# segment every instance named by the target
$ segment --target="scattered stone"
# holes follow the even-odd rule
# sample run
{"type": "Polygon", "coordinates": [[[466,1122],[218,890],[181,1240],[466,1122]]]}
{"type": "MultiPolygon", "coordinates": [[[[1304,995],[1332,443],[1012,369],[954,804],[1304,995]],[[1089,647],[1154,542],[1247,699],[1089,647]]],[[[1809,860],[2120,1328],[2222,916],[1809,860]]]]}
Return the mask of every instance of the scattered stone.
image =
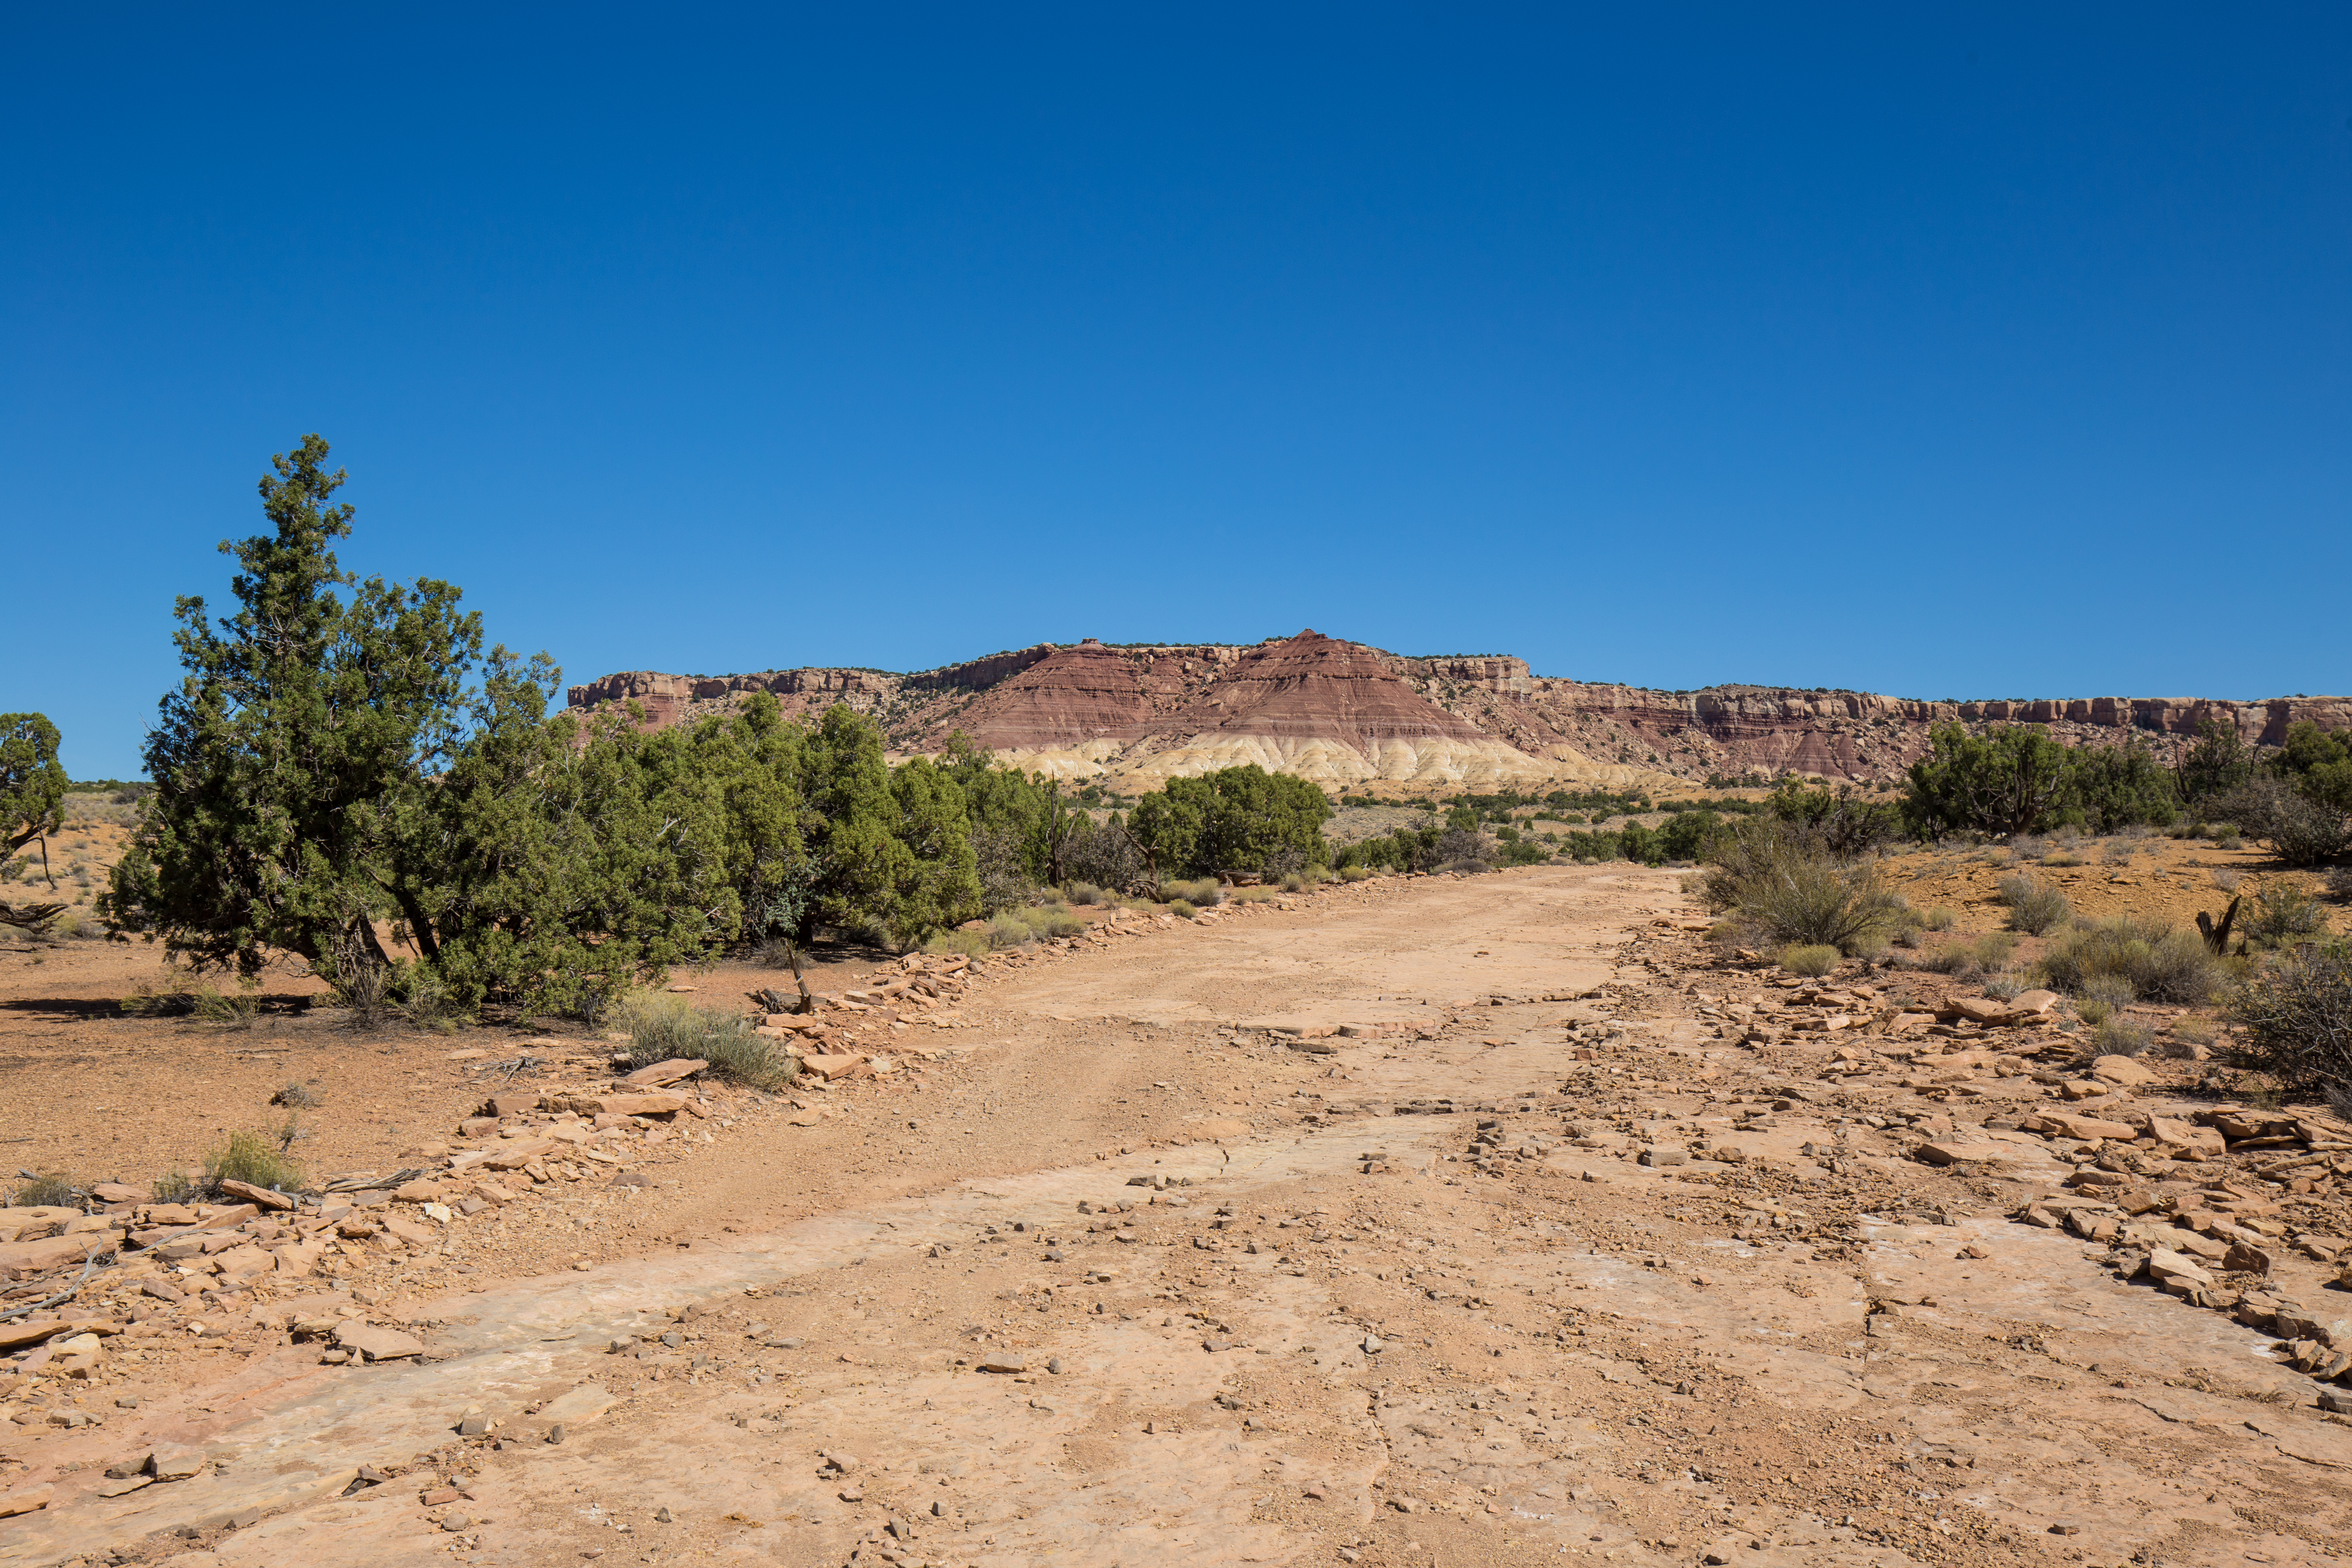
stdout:
{"type": "Polygon", "coordinates": [[[1007,1352],[992,1352],[983,1355],[976,1363],[976,1370],[985,1373],[1010,1374],[1027,1373],[1028,1369],[1027,1358],[1007,1352]]]}
{"type": "Polygon", "coordinates": [[[638,1068],[624,1077],[620,1081],[628,1087],[639,1089],[660,1089],[706,1069],[710,1065],[707,1060],[697,1058],[672,1058],[638,1068]]]}
{"type": "Polygon", "coordinates": [[[347,1320],[334,1330],[337,1347],[363,1355],[370,1363],[420,1355],[425,1348],[420,1340],[399,1331],[347,1320]]]}

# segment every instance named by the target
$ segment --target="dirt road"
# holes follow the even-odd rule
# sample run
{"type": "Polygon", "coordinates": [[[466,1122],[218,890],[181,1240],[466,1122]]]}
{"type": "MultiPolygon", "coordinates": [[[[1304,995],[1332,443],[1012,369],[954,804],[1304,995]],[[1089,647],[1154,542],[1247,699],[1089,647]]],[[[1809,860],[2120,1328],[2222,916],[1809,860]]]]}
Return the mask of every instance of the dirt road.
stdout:
{"type": "Polygon", "coordinates": [[[1596,1559],[1646,1563],[2320,1562],[2352,1531],[2352,1432],[2311,1406],[2311,1383],[2270,1359],[2271,1338],[2103,1268],[2107,1247],[2003,1216],[2071,1172],[2039,1138],[2006,1132],[2003,1156],[1940,1172],[1907,1156],[1906,1132],[2000,1120],[2052,1092],[2029,1076],[1991,1077],[1957,1101],[1903,1081],[1822,1079],[1829,1039],[1750,1047],[1723,1008],[1770,981],[1707,955],[1684,930],[1675,877],[1619,865],[1380,884],[1212,930],[1181,926],[981,984],[945,1057],[915,1075],[829,1091],[820,1116],[754,1108],[642,1190],[577,1189],[525,1219],[452,1226],[439,1296],[373,1302],[425,1341],[429,1358],[325,1368],[313,1344],[268,1344],[91,1426],[52,1432],[0,1489],[49,1486],[48,1507],[0,1521],[0,1563],[178,1560],[192,1564],[658,1562],[944,1564],[1491,1563],[1596,1559]],[[205,1474],[102,1497],[104,1464],[151,1448],[200,1454],[205,1474]]]}

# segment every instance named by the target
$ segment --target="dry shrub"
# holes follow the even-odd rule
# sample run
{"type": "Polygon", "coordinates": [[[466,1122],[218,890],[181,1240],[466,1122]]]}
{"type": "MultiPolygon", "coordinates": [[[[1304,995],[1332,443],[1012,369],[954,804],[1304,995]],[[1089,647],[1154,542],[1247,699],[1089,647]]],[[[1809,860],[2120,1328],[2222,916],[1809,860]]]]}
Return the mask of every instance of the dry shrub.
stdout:
{"type": "Polygon", "coordinates": [[[1089,882],[1079,880],[1069,884],[1066,897],[1070,905],[1091,906],[1104,902],[1107,896],[1104,889],[1089,882]]]}
{"type": "Polygon", "coordinates": [[[2290,948],[2321,939],[2328,930],[2327,913],[2318,900],[2295,883],[2281,881],[2263,888],[2256,896],[2251,908],[2242,908],[2236,929],[2243,933],[2248,948],[2261,950],[2290,948]]]}
{"type": "Polygon", "coordinates": [[[2018,930],[2032,935],[2041,936],[2064,923],[2073,914],[2070,903],[2057,886],[2023,872],[2000,878],[1997,884],[1998,896],[2009,906],[2011,921],[2018,930]]]}
{"type": "Polygon", "coordinates": [[[1177,898],[1170,900],[1166,907],[1168,912],[1180,918],[1190,920],[1197,915],[1198,910],[1188,899],[1177,898]]]}
{"type": "Polygon", "coordinates": [[[2339,942],[2294,951],[2268,960],[2233,989],[2225,1005],[2229,1018],[2242,1029],[2246,1052],[2255,1064],[2277,1075],[2288,1087],[2320,1092],[2336,1104],[2338,1096],[2352,1096],[2352,945],[2339,942]]]}
{"type": "Polygon", "coordinates": [[[2147,1052],[2153,1042],[2151,1031],[2146,1025],[2114,1015],[2098,1023],[2092,1037],[2091,1050],[2094,1055],[2136,1058],[2147,1052]]]}
{"type": "Polygon", "coordinates": [[[1792,944],[1780,951],[1777,961],[1781,968],[1792,973],[1817,978],[1829,973],[1836,968],[1843,956],[1836,946],[1825,944],[1792,944]]]}
{"type": "Polygon", "coordinates": [[[2223,974],[2223,966],[2194,931],[2131,915],[2078,923],[2053,941],[2041,962],[2053,987],[2080,996],[2087,984],[2104,975],[2127,982],[2136,999],[2194,1005],[2213,994],[2223,974]]]}
{"type": "Polygon", "coordinates": [[[1721,841],[1715,862],[1705,872],[1701,896],[1712,912],[1730,914],[1773,942],[1801,946],[1826,945],[1849,954],[1879,946],[1901,925],[1908,906],[1882,882],[1873,861],[1835,858],[1799,826],[1772,817],[1750,818],[1721,841]]]}
{"type": "Polygon", "coordinates": [[[285,1144],[278,1136],[242,1130],[230,1134],[226,1142],[207,1154],[204,1167],[205,1185],[215,1187],[226,1179],[281,1191],[299,1188],[302,1178],[301,1166],[288,1156],[285,1144]]]}
{"type": "Polygon", "coordinates": [[[72,1207],[79,1205],[83,1190],[72,1176],[61,1172],[51,1171],[27,1174],[21,1184],[6,1199],[7,1206],[24,1207],[45,1206],[72,1207]]]}

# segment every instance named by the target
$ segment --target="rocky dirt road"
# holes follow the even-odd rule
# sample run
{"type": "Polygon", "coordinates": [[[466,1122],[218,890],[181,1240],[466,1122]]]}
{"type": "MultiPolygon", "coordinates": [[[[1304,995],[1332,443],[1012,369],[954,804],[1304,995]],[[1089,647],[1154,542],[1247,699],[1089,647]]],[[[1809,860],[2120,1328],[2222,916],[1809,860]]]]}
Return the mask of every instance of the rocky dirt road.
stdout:
{"type": "Polygon", "coordinates": [[[976,986],[955,1059],[901,1080],[835,1089],[835,1116],[755,1110],[646,1194],[578,1191],[534,1221],[580,1243],[577,1268],[504,1278],[488,1243],[446,1242],[478,1271],[457,1290],[401,1309],[428,1357],[325,1368],[314,1344],[268,1347],[92,1426],[43,1433],[37,1461],[0,1484],[48,1503],[0,1522],[0,1563],[165,1561],[197,1565],[772,1562],[795,1564],[1488,1563],[1606,1560],[1638,1564],[2318,1563],[2352,1533],[2352,1435],[2253,1329],[2115,1273],[2110,1246],[2006,1217],[2033,1197],[2063,1205],[2066,1144],[2001,1128],[2053,1094],[2029,1074],[1892,1077],[1832,1058],[1834,1036],[1748,1028],[1776,981],[1700,948],[1672,875],[1621,866],[1391,882],[1244,921],[1168,930],[976,986]],[[193,1478],[121,1489],[102,1466],[153,1451],[202,1462],[193,1478]],[[1912,1156],[1934,1137],[2000,1141],[1945,1170],[1912,1156]]]}

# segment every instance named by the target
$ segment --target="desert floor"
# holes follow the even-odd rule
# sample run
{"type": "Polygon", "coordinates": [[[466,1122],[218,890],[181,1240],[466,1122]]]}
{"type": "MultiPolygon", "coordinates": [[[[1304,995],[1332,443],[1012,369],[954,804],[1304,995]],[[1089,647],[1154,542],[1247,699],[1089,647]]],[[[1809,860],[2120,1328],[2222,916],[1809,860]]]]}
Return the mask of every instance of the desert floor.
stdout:
{"type": "MultiPolygon", "coordinates": [[[[2257,1107],[2300,1122],[2300,1140],[2182,1161],[2033,1130],[2035,1113],[2179,1117],[2246,1102],[2180,1009],[2142,1010],[2181,1054],[2098,1078],[2056,1023],[1933,1023],[1972,988],[1940,973],[1852,967],[1814,985],[1708,947],[1678,874],[1619,864],[1361,882],[1191,922],[1129,920],[982,973],[952,1005],[863,1026],[882,1072],[773,1096],[688,1083],[692,1111],[516,1184],[512,1196],[336,1243],[317,1268],[221,1278],[126,1264],[52,1312],[88,1315],[104,1343],[84,1354],[1,1363],[0,1562],[251,1565],[746,1562],[801,1564],[1490,1563],[1601,1560],[1636,1564],[2319,1563],[2352,1541],[2352,1430],[2229,1304],[2253,1294],[2342,1318],[2347,1130],[2312,1107],[2257,1107]],[[2267,1279],[2220,1273],[2200,1306],[2112,1266],[2159,1228],[2211,1259],[2216,1235],[2266,1247],[2267,1279]],[[323,1365],[337,1323],[412,1336],[421,1352],[323,1365]],[[152,1453],[179,1458],[183,1479],[128,1476],[152,1453]]],[[[0,959],[0,1127],[8,1163],[144,1185],[237,1130],[302,1122],[295,1154],[384,1215],[415,1208],[365,1185],[432,1172],[470,1145],[458,1124],[500,1094],[509,1131],[541,1130],[527,1104],[609,1077],[609,1043],[583,1031],[353,1034],[301,1004],[316,984],[273,973],[251,1028],[121,1016],[114,1001],[159,971],[151,949],[79,942],[0,959]]],[[[2209,847],[2158,847],[2180,867],[2092,869],[2079,900],[2216,908],[2209,847]]],[[[1990,929],[1992,862],[1913,859],[1914,902],[1954,904],[1961,932],[1990,929]]],[[[900,971],[876,954],[843,956],[814,980],[834,995],[900,971]]],[[[725,964],[680,980],[727,1005],[775,973],[725,964]]]]}

